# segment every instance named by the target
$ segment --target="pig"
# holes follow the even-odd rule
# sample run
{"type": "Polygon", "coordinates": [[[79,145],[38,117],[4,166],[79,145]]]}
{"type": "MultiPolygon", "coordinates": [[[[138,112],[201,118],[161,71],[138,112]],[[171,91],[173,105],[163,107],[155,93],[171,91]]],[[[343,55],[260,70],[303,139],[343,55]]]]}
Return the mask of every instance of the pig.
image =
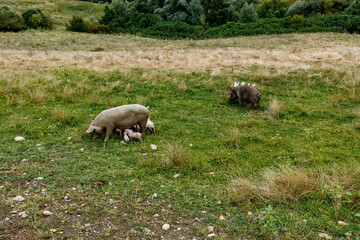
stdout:
{"type": "Polygon", "coordinates": [[[128,141],[135,139],[139,139],[142,143],[142,136],[140,132],[134,132],[133,130],[129,129],[125,129],[124,132],[124,138],[125,142],[130,142],[128,141]]]}
{"type": "Polygon", "coordinates": [[[147,122],[146,127],[150,132],[155,133],[155,128],[154,124],[150,119],[150,117],[147,122]]]}
{"type": "Polygon", "coordinates": [[[107,142],[111,133],[117,128],[122,129],[131,128],[135,124],[140,125],[141,129],[141,133],[142,137],[145,133],[147,121],[149,117],[149,110],[144,106],[137,104],[132,104],[128,105],[125,105],[105,110],[100,113],[92,122],[86,133],[94,132],[94,138],[99,138],[106,131],[106,136],[104,141],[107,142]]]}
{"type": "Polygon", "coordinates": [[[259,103],[261,98],[261,95],[259,91],[256,87],[248,85],[242,85],[240,86],[235,87],[227,94],[231,96],[230,97],[229,100],[233,102],[237,100],[238,100],[240,105],[242,105],[246,103],[252,103],[254,107],[254,109],[257,109],[259,103]]]}

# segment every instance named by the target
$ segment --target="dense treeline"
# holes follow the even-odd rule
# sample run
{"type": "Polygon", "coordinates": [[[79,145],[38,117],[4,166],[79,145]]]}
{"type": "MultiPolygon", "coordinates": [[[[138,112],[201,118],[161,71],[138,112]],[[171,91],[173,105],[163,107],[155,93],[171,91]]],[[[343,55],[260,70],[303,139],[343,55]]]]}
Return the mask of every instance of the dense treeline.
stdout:
{"type": "MultiPolygon", "coordinates": [[[[98,33],[125,33],[136,34],[149,37],[166,38],[188,38],[199,39],[217,37],[229,37],[241,35],[272,34],[299,32],[308,32],[331,31],[343,32],[347,31],[351,33],[360,31],[359,17],[360,13],[360,0],[263,0],[260,4],[260,0],[128,0],[90,0],[95,3],[107,2],[103,16],[99,19],[91,18],[89,22],[78,16],[74,16],[69,23],[66,23],[66,29],[70,31],[98,33]]],[[[7,6],[0,8],[0,31],[18,31],[28,28],[42,28],[51,29],[52,25],[50,20],[38,9],[27,9],[20,15],[7,6]]]]}

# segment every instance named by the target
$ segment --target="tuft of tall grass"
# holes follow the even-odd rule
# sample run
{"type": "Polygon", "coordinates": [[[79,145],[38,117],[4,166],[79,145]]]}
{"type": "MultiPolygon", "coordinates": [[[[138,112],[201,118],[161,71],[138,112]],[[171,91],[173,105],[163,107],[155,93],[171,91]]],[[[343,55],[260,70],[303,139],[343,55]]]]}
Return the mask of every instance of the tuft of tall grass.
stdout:
{"type": "Polygon", "coordinates": [[[274,97],[271,101],[270,103],[269,110],[275,115],[279,115],[281,113],[281,109],[283,105],[283,103],[276,99],[278,98],[274,97]]]}
{"type": "Polygon", "coordinates": [[[70,117],[67,111],[63,109],[59,108],[57,108],[53,110],[52,115],[53,113],[53,118],[56,122],[61,123],[68,123],[70,119],[70,117]]]}
{"type": "Polygon", "coordinates": [[[186,166],[186,154],[182,146],[180,145],[169,145],[168,148],[168,157],[170,160],[174,165],[179,167],[182,168],[186,166]]]}

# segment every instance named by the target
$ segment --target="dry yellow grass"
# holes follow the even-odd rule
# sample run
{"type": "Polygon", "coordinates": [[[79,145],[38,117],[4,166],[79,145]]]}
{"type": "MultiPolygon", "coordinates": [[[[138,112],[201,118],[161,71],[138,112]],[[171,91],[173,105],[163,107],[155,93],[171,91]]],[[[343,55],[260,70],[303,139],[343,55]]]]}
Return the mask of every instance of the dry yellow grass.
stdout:
{"type": "Polygon", "coordinates": [[[271,101],[270,104],[269,108],[271,112],[275,115],[279,115],[281,113],[281,109],[283,105],[283,103],[279,101],[275,96],[271,101]]]}
{"type": "Polygon", "coordinates": [[[66,123],[68,122],[70,118],[69,115],[66,110],[58,108],[56,109],[54,109],[53,114],[53,118],[56,122],[61,123],[66,123]]]}
{"type": "Polygon", "coordinates": [[[351,162],[353,163],[334,166],[326,170],[320,169],[319,170],[313,169],[282,167],[278,169],[265,169],[260,175],[261,177],[257,179],[254,178],[250,179],[243,177],[237,177],[231,181],[227,189],[230,199],[238,204],[248,204],[255,201],[266,201],[270,200],[279,202],[292,201],[297,201],[308,194],[317,193],[322,194],[325,185],[327,185],[331,188],[335,188],[337,186],[341,186],[348,190],[356,190],[360,188],[358,180],[360,173],[359,163],[355,162],[351,162]]]}
{"type": "MultiPolygon", "coordinates": [[[[333,34],[310,34],[298,35],[243,37],[236,38],[237,44],[232,46],[229,39],[219,39],[196,41],[195,47],[189,47],[186,41],[168,41],[122,36],[111,36],[111,38],[119,38],[125,40],[124,46],[117,48],[113,46],[106,46],[107,52],[92,52],[91,40],[97,45],[93,35],[86,35],[89,39],[89,45],[84,49],[76,41],[65,51],[31,50],[22,50],[12,46],[3,46],[0,52],[1,63],[4,67],[2,71],[10,74],[23,70],[36,75],[35,68],[42,70],[52,69],[61,67],[72,68],[85,68],[101,72],[121,69],[126,70],[138,68],[146,70],[155,70],[185,72],[210,72],[215,75],[222,74],[242,74],[248,72],[251,67],[255,66],[262,67],[261,74],[264,78],[271,73],[266,69],[276,69],[276,75],[286,75],[289,71],[300,70],[336,70],[355,69],[360,61],[360,47],[350,36],[343,34],[333,34]],[[300,39],[285,45],[281,41],[289,41],[293,39],[300,39]],[[326,43],[327,38],[334,38],[331,45],[326,43]],[[79,47],[80,51],[72,51],[72,46],[79,47]],[[333,43],[342,41],[340,46],[333,43]]],[[[72,37],[65,33],[59,33],[54,39],[72,37]]],[[[8,40],[8,35],[0,34],[0,39],[8,40]]],[[[95,36],[102,41],[105,41],[103,36],[95,36]]]]}
{"type": "Polygon", "coordinates": [[[168,148],[168,156],[171,162],[176,166],[180,167],[184,167],[186,164],[186,155],[184,150],[182,146],[178,145],[169,145],[168,148]]]}

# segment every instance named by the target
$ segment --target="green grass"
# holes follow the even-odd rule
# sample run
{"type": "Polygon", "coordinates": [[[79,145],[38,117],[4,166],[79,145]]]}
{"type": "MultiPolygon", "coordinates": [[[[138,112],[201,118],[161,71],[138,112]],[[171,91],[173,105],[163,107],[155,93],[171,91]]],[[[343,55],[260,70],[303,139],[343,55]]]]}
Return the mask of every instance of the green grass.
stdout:
{"type": "MultiPolygon", "coordinates": [[[[351,96],[343,82],[327,82],[336,72],[291,72],[286,78],[268,77],[261,82],[260,78],[255,71],[243,76],[247,82],[256,82],[263,96],[260,106],[268,109],[272,95],[285,104],[279,113],[282,121],[273,119],[265,112],[252,110],[250,106],[242,107],[228,102],[226,94],[229,87],[229,77],[211,76],[207,73],[184,74],[168,72],[157,72],[165,81],[159,80],[147,81],[142,70],[133,70],[127,73],[117,72],[98,73],[84,69],[75,70],[63,68],[40,73],[35,78],[20,74],[0,77],[1,94],[0,161],[1,200],[0,219],[9,216],[12,209],[27,211],[28,218],[17,223],[26,236],[41,237],[83,237],[90,232],[99,238],[114,237],[149,237],[144,228],[149,228],[157,237],[166,236],[171,239],[186,235],[187,239],[197,236],[206,238],[208,225],[215,226],[216,235],[225,239],[253,237],[258,238],[273,238],[272,232],[277,231],[281,238],[290,239],[306,237],[317,239],[318,233],[325,232],[336,238],[344,237],[347,232],[359,238],[359,183],[351,186],[346,182],[336,182],[330,171],[335,163],[343,167],[345,172],[355,166],[355,178],[359,179],[360,173],[357,163],[360,156],[359,139],[359,117],[356,110],[360,102],[357,87],[355,97],[351,96]],[[283,166],[293,168],[322,169],[335,184],[352,193],[350,198],[336,201],[324,186],[296,201],[264,199],[242,205],[228,195],[229,181],[241,176],[252,181],[261,181],[265,169],[278,169],[283,166]],[[122,146],[119,136],[106,143],[101,139],[95,140],[84,132],[95,116],[106,108],[133,103],[139,103],[150,107],[151,117],[156,127],[156,134],[147,134],[141,143],[136,141],[122,146]],[[267,222],[252,221],[253,216],[263,210],[268,212],[267,222]],[[67,117],[65,122],[54,117],[54,109],[63,109],[67,117]],[[27,199],[22,203],[13,203],[10,198],[21,194],[27,199]],[[183,149],[181,155],[169,153],[169,145],[183,149]],[[108,182],[105,186],[95,187],[90,184],[98,179],[108,182]],[[167,233],[160,229],[163,223],[169,223],[173,226],[167,233]],[[44,209],[52,211],[55,215],[46,218],[41,215],[44,209]],[[14,142],[15,136],[23,136],[26,140],[22,142],[14,142]],[[151,151],[150,144],[157,145],[158,151],[151,151]],[[309,87],[308,77],[311,73],[313,85],[309,87]],[[338,220],[346,222],[348,226],[337,225],[338,220]],[[181,83],[186,85],[186,89],[178,90],[181,83]],[[272,204],[273,211],[263,209],[272,204]],[[222,214],[226,220],[218,220],[222,214]],[[108,199],[113,199],[115,203],[110,204],[108,199]],[[151,197],[155,193],[159,194],[157,198],[151,197]],[[41,89],[42,94],[33,94],[41,89]],[[70,201],[63,199],[67,194],[70,201]],[[126,90],[128,83],[132,90],[126,90]],[[182,164],[175,164],[179,158],[182,164]],[[45,180],[35,180],[41,176],[45,180]],[[248,211],[254,213],[248,217],[248,211]],[[21,81],[25,86],[19,87],[21,81]]],[[[3,237],[13,236],[9,226],[5,223],[3,237]]],[[[241,80],[234,76],[233,81],[241,80]]]]}

